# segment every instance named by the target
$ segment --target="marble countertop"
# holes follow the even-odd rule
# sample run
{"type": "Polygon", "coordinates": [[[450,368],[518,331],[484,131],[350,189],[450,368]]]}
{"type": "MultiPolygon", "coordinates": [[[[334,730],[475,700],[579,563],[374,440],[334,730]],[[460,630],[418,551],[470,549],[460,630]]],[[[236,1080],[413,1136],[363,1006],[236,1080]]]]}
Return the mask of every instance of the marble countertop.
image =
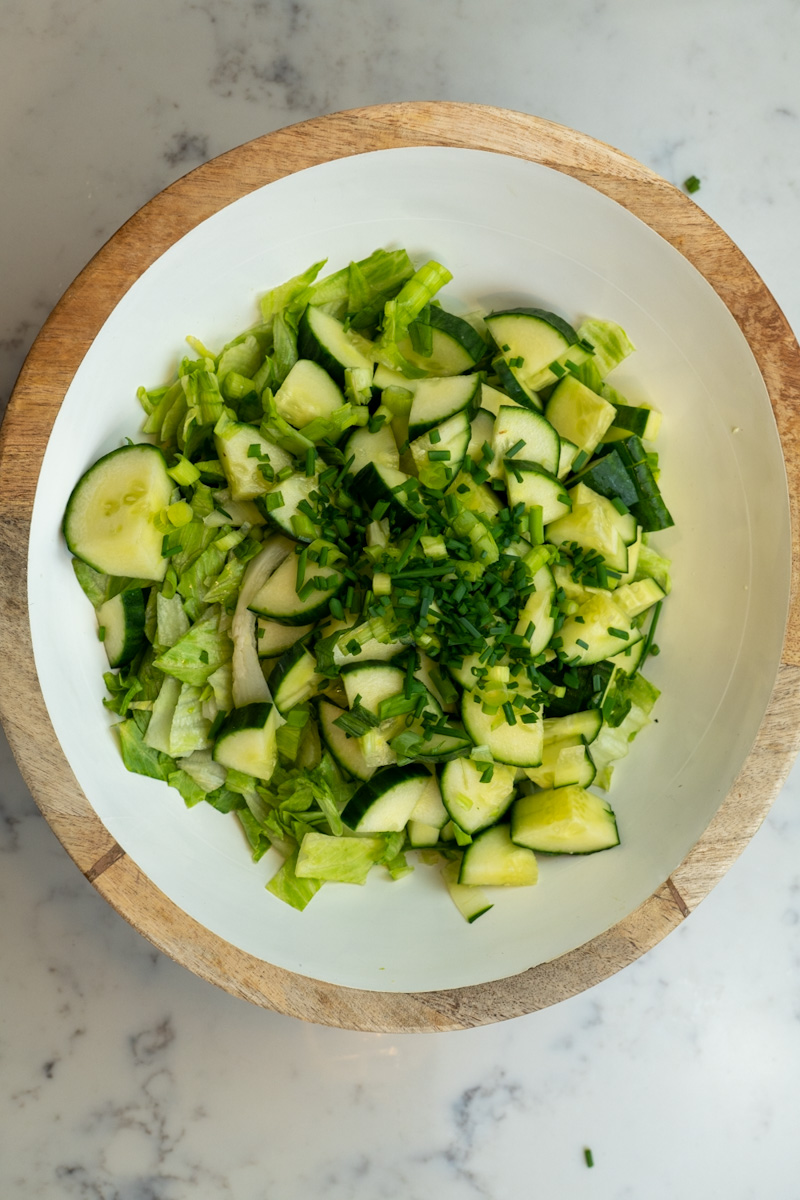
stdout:
{"type": "MultiPolygon", "coordinates": [[[[496,1026],[458,1034],[381,1036],[314,1027],[249,1006],[208,985],[162,956],[109,908],[74,867],[38,813],[3,743],[0,783],[0,1193],[4,1200],[307,1200],[400,1200],[541,1197],[608,1200],[798,1199],[800,1069],[800,768],[795,769],[759,833],[719,886],[681,928],[624,972],[554,1008],[496,1026]]],[[[800,5],[797,0],[679,0],[667,6],[644,0],[502,0],[488,8],[474,1],[300,0],[5,0],[0,11],[0,218],[3,231],[0,306],[0,400],[5,403],[28,346],[61,292],[107,237],[154,193],[202,161],[274,128],[324,112],[401,99],[467,100],[524,110],[574,127],[623,149],[677,184],[693,173],[703,181],[695,199],[743,248],[798,331],[800,327],[800,5]]]]}

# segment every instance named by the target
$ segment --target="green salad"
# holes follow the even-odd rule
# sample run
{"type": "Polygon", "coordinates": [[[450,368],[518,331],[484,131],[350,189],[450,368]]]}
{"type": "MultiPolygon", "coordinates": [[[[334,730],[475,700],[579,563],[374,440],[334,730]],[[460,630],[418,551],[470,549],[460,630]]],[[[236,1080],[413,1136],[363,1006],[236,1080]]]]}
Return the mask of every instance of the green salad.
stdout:
{"type": "Polygon", "coordinates": [[[651,535],[673,524],[658,485],[658,410],[627,401],[606,378],[635,349],[619,325],[593,317],[577,325],[536,306],[459,317],[435,299],[452,275],[435,261],[416,268],[405,251],[379,251],[321,278],[322,262],[262,297],[260,321],[216,353],[190,337],[191,354],[165,386],[139,390],[147,441],[129,442],[101,458],[78,480],[62,523],[78,581],[92,603],[109,665],[104,680],[125,767],[177,788],[188,807],[204,802],[238,819],[255,861],[275,847],[283,862],[266,886],[273,895],[302,910],[326,881],[362,884],[375,868],[398,880],[420,864],[437,865],[457,908],[470,922],[492,907],[490,887],[536,884],[539,856],[592,854],[619,844],[618,822],[605,796],[614,766],[650,719],[659,692],[642,674],[670,583],[669,562],[652,546],[651,535]]]}

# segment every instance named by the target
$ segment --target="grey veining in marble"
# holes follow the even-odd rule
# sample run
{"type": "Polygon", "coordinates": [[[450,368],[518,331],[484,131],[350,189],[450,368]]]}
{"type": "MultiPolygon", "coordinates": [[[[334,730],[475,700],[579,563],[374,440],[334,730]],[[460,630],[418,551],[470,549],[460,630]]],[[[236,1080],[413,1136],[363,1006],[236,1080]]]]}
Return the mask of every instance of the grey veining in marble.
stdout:
{"type": "MultiPolygon", "coordinates": [[[[2,1200],[429,1200],[511,1200],[536,1195],[551,1200],[799,1200],[797,1117],[800,1092],[800,771],[795,770],[767,821],[735,867],[687,923],[643,959],[582,997],[504,1025],[459,1034],[394,1038],[310,1027],[236,1001],[165,959],[117,916],[81,877],[39,815],[4,745],[0,757],[0,1186],[2,1200]]],[[[3,289],[0,295],[0,399],[4,402],[35,332],[72,278],[121,223],[161,188],[206,159],[268,130],[324,112],[404,98],[471,100],[534,112],[617,145],[678,184],[693,172],[703,181],[696,199],[742,246],[798,330],[800,321],[800,4],[795,0],[676,0],[667,6],[646,0],[502,0],[489,7],[472,0],[338,0],[176,0],[6,0],[0,8],[0,132],[3,289]]]]}

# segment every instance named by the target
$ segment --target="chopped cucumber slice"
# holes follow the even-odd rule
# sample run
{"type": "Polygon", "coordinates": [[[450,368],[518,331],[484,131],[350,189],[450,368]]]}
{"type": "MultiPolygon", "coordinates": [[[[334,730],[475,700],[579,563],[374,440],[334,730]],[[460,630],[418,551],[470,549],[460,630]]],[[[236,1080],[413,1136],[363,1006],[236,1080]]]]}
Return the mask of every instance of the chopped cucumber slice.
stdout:
{"type": "Polygon", "coordinates": [[[502,478],[504,460],[513,452],[513,457],[534,463],[553,475],[557,473],[560,461],[560,437],[551,423],[541,414],[518,407],[519,406],[500,406],[494,425],[492,444],[494,457],[489,468],[491,475],[496,478],[502,478]]]}
{"type": "Polygon", "coordinates": [[[540,765],[543,745],[543,727],[541,719],[526,724],[517,719],[514,725],[509,724],[503,709],[492,713],[485,713],[481,693],[464,691],[462,699],[462,719],[466,729],[476,746],[487,746],[496,763],[503,763],[518,767],[530,767],[540,765]]]}
{"type": "Polygon", "coordinates": [[[360,368],[368,371],[372,378],[374,364],[356,344],[356,339],[348,334],[343,323],[322,309],[309,305],[305,310],[299,324],[298,333],[298,351],[303,358],[310,359],[321,365],[341,388],[345,386],[345,369],[360,368]]]}
{"type": "Polygon", "coordinates": [[[276,734],[278,711],[273,704],[266,702],[257,702],[235,709],[224,722],[217,735],[213,753],[214,760],[229,769],[266,781],[272,777],[277,761],[277,745],[276,734]]]}
{"type": "Polygon", "coordinates": [[[478,375],[443,378],[420,379],[414,394],[409,413],[408,436],[413,441],[458,413],[465,410],[470,417],[478,402],[480,383],[478,375]]]}
{"type": "Polygon", "coordinates": [[[271,490],[278,472],[292,465],[292,460],[288,453],[262,436],[252,425],[230,421],[224,418],[217,425],[215,432],[215,443],[233,499],[237,501],[251,500],[271,490]]]}
{"type": "Polygon", "coordinates": [[[105,602],[97,611],[98,630],[102,631],[101,635],[110,666],[114,668],[127,664],[135,657],[144,643],[145,617],[145,604],[142,589],[135,588],[123,591],[105,602]]]}
{"type": "Polygon", "coordinates": [[[447,763],[441,772],[441,798],[449,816],[459,828],[472,835],[496,823],[505,813],[512,801],[515,789],[515,770],[500,763],[495,763],[489,780],[482,779],[486,772],[486,765],[469,758],[457,758],[447,763]]]}
{"type": "Polygon", "coordinates": [[[610,848],[619,844],[619,836],[615,816],[608,802],[577,785],[558,787],[520,798],[513,806],[511,820],[511,837],[516,844],[541,853],[556,854],[587,854],[610,848]]]}
{"type": "Polygon", "coordinates": [[[269,678],[269,683],[274,702],[280,713],[285,716],[295,707],[304,703],[314,695],[323,681],[316,671],[316,659],[301,645],[296,645],[284,653],[275,663],[269,678]]]}
{"type": "MultiPolygon", "coordinates": [[[[290,554],[252,598],[248,606],[255,613],[286,625],[304,625],[323,616],[328,612],[331,598],[339,592],[345,583],[344,576],[332,565],[321,566],[318,562],[307,561],[302,582],[298,591],[298,556],[290,554]],[[314,581],[319,581],[322,586],[316,586],[314,581]]],[[[335,561],[339,553],[331,545],[330,550],[331,559],[335,561]]]]}
{"type": "Polygon", "coordinates": [[[327,371],[315,361],[301,358],[292,367],[274,397],[278,414],[299,430],[317,418],[327,418],[345,403],[344,395],[327,371]]]}
{"type": "Polygon", "coordinates": [[[535,856],[531,850],[516,844],[511,840],[509,825],[495,825],[481,832],[464,852],[458,883],[470,886],[534,886],[538,881],[538,866],[535,856]]]}
{"type": "Polygon", "coordinates": [[[362,784],[346,805],[341,817],[355,833],[399,832],[404,829],[420,798],[430,776],[427,768],[419,764],[410,764],[404,767],[390,766],[379,771],[368,781],[362,784]]]}
{"type": "Polygon", "coordinates": [[[174,484],[167,472],[166,463],[159,449],[147,444],[124,446],[102,457],[81,477],[68,500],[63,525],[64,536],[71,553],[101,573],[131,578],[162,581],[169,561],[162,556],[163,531],[157,527],[156,520],[170,501],[174,484]]]}
{"type": "Polygon", "coordinates": [[[290,626],[260,616],[257,621],[256,632],[256,640],[259,657],[272,658],[281,655],[314,629],[314,624],[290,626]]]}
{"type": "Polygon", "coordinates": [[[486,350],[486,343],[469,322],[432,304],[428,310],[431,347],[429,353],[423,354],[416,351],[410,338],[404,338],[398,344],[398,348],[404,359],[433,376],[456,376],[470,370],[480,361],[486,350]]]}

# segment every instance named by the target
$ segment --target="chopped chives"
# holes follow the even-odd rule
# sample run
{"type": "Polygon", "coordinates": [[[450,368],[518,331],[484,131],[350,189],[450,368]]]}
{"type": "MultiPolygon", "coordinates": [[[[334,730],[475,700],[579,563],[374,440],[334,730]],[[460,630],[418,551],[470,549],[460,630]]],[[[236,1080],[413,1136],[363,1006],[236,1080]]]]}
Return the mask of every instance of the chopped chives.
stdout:
{"type": "Polygon", "coordinates": [[[581,639],[576,639],[576,644],[584,650],[588,652],[589,646],[586,642],[581,639]]]}
{"type": "Polygon", "coordinates": [[[512,458],[523,449],[526,444],[524,439],[519,439],[505,454],[505,458],[512,458]]]}
{"type": "Polygon", "coordinates": [[[449,461],[451,456],[450,450],[445,449],[443,450],[432,450],[428,452],[428,457],[429,461],[449,461]]]}
{"type": "Polygon", "coordinates": [[[505,702],[502,706],[506,721],[509,726],[512,726],[516,724],[516,717],[511,702],[505,702]]]}
{"type": "Polygon", "coordinates": [[[544,543],[543,511],[543,506],[538,504],[533,504],[528,512],[528,522],[529,534],[532,542],[536,545],[540,545],[544,543]]]}
{"type": "Polygon", "coordinates": [[[588,460],[589,456],[585,450],[581,449],[575,458],[572,464],[572,467],[574,471],[580,470],[588,460]]]}
{"type": "Polygon", "coordinates": [[[589,1148],[584,1148],[584,1156],[585,1162],[587,1167],[591,1168],[594,1166],[594,1162],[592,1150],[589,1148]]]}
{"type": "Polygon", "coordinates": [[[314,446],[307,448],[305,462],[305,473],[307,477],[312,477],[315,472],[317,452],[314,446]]]}
{"type": "Polygon", "coordinates": [[[441,440],[441,432],[437,429],[432,429],[429,434],[429,441],[433,444],[438,444],[441,440]]]}
{"type": "Polygon", "coordinates": [[[621,515],[628,515],[630,510],[619,497],[613,497],[611,502],[616,510],[621,515]]]}
{"type": "Polygon", "coordinates": [[[295,587],[298,594],[304,583],[308,552],[307,548],[304,547],[299,554],[297,567],[296,582],[295,587]]]}
{"type": "Polygon", "coordinates": [[[607,631],[609,635],[626,641],[630,638],[628,633],[615,627],[608,627],[607,631]]]}
{"type": "Polygon", "coordinates": [[[275,491],[267,494],[265,498],[265,505],[267,512],[272,512],[278,508],[283,507],[284,503],[284,499],[280,491],[275,491]]]}
{"type": "Polygon", "coordinates": [[[340,600],[336,597],[332,597],[330,603],[330,613],[338,620],[344,620],[344,610],[340,600]]]}

